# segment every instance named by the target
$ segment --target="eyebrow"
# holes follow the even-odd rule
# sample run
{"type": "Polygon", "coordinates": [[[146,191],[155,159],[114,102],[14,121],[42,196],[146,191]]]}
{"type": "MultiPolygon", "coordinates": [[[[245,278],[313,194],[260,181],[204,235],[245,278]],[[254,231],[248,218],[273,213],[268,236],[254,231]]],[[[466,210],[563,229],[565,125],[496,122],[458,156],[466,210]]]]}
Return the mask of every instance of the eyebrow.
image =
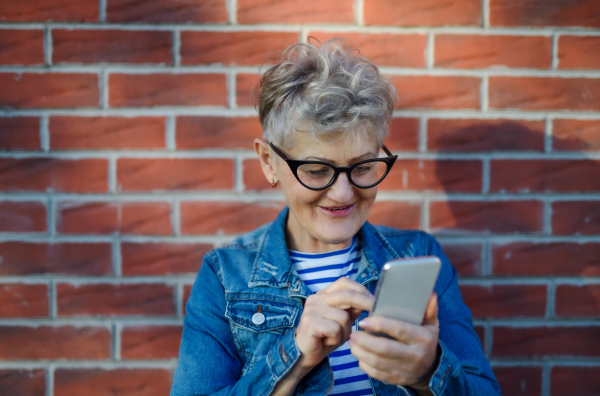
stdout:
{"type": "MultiPolygon", "coordinates": [[[[368,159],[377,158],[377,154],[373,154],[371,151],[360,156],[352,158],[349,161],[350,164],[361,161],[361,160],[368,159]]],[[[336,162],[326,158],[311,156],[307,157],[306,157],[302,160],[308,161],[313,160],[330,163],[332,164],[336,164],[336,162]]]]}

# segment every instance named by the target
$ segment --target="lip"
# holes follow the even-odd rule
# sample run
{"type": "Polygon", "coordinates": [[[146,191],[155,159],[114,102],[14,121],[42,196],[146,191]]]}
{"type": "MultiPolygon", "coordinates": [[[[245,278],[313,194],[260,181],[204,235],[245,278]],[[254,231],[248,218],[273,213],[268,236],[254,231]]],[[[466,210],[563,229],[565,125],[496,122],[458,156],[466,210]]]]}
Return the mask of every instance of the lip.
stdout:
{"type": "Polygon", "coordinates": [[[319,207],[323,213],[324,212],[327,216],[335,218],[345,217],[351,213],[355,206],[355,204],[350,204],[350,205],[326,207],[322,206],[319,206],[319,207]],[[330,208],[339,208],[341,207],[345,207],[345,209],[339,210],[330,210],[330,208]]]}

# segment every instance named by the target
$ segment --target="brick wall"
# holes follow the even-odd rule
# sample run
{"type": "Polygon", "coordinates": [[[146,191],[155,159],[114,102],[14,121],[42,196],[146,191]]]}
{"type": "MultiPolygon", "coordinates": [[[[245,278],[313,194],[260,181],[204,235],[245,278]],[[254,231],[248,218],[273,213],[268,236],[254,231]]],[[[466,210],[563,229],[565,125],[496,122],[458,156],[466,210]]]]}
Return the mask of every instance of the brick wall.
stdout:
{"type": "Polygon", "coordinates": [[[281,192],[271,189],[260,172],[251,141],[262,132],[249,96],[265,54],[312,35],[322,40],[338,35],[353,39],[395,84],[400,96],[387,145],[401,158],[382,187],[370,220],[394,226],[423,228],[437,235],[461,275],[461,289],[475,316],[475,326],[506,395],[600,395],[600,59],[600,3],[595,0],[334,0],[144,0],[2,0],[0,8],[0,395],[167,395],[176,361],[185,301],[204,252],[273,218],[283,205],[281,192]]]}

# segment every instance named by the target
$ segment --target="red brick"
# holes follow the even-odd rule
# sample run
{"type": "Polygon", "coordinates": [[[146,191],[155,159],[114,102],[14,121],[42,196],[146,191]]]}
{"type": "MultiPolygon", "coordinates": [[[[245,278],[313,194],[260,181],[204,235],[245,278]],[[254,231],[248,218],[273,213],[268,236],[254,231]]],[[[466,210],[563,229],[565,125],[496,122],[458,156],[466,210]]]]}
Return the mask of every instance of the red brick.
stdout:
{"type": "Polygon", "coordinates": [[[171,219],[171,205],[167,202],[121,202],[121,212],[119,228],[121,233],[128,234],[161,235],[172,235],[173,231],[171,219]]]}
{"type": "Polygon", "coordinates": [[[481,22],[481,2],[476,0],[424,0],[417,2],[400,2],[393,0],[370,0],[364,3],[364,21],[366,25],[420,26],[440,26],[457,25],[480,26],[481,22]]]}
{"type": "Polygon", "coordinates": [[[179,346],[182,333],[182,326],[165,326],[147,326],[125,327],[122,332],[121,339],[121,359],[170,359],[178,357],[179,346]]]}
{"type": "Polygon", "coordinates": [[[33,1],[9,0],[3,0],[0,4],[0,19],[4,22],[33,22],[38,21],[43,22],[47,21],[60,22],[91,22],[98,21],[99,11],[98,0],[44,0],[42,7],[40,3],[33,1]]]}
{"type": "Polygon", "coordinates": [[[439,151],[464,152],[497,151],[544,151],[544,135],[545,121],[535,121],[500,119],[429,119],[427,126],[427,140],[428,150],[439,151]]]}
{"type": "Polygon", "coordinates": [[[102,327],[46,326],[33,327],[19,326],[0,326],[0,358],[7,360],[69,359],[80,359],[91,360],[108,359],[111,355],[111,335],[109,329],[102,327]]]}
{"type": "Polygon", "coordinates": [[[37,202],[13,201],[0,201],[0,232],[42,232],[47,230],[46,217],[47,219],[46,209],[44,204],[37,202]]]}
{"type": "Polygon", "coordinates": [[[122,243],[121,247],[122,261],[122,271],[124,276],[149,275],[158,275],[181,274],[189,273],[196,274],[199,270],[205,253],[213,248],[213,244],[185,243],[168,243],[122,243]]]}
{"type": "Polygon", "coordinates": [[[55,243],[51,244],[43,243],[13,242],[0,242],[2,261],[0,268],[0,275],[58,274],[89,276],[112,275],[112,258],[111,245],[107,243],[55,243]]]}
{"type": "Polygon", "coordinates": [[[529,77],[515,77],[493,76],[489,78],[489,102],[490,108],[507,109],[538,110],[600,110],[600,103],[597,99],[600,95],[600,79],[586,78],[529,77]]]}
{"type": "Polygon", "coordinates": [[[503,245],[493,244],[491,250],[492,260],[492,273],[496,275],[542,276],[600,276],[600,243],[580,243],[558,242],[544,243],[522,242],[515,242],[503,245]]]}
{"type": "Polygon", "coordinates": [[[580,120],[556,119],[553,121],[552,140],[552,144],[553,150],[572,150],[577,151],[600,150],[600,120],[580,120]]]}
{"type": "Polygon", "coordinates": [[[17,396],[46,396],[45,386],[46,380],[46,373],[44,369],[34,369],[30,370],[24,369],[2,369],[0,372],[0,388],[6,395],[17,396]]]}
{"type": "Polygon", "coordinates": [[[278,2],[271,0],[238,0],[237,5],[238,10],[237,17],[238,22],[242,24],[267,23],[287,24],[304,23],[354,23],[354,4],[353,0],[332,0],[328,1],[310,0],[289,0],[285,2],[278,2]]]}
{"type": "Polygon", "coordinates": [[[425,55],[427,43],[427,37],[423,34],[398,34],[376,33],[335,32],[323,31],[310,31],[308,35],[316,37],[320,42],[324,42],[330,39],[342,37],[350,40],[351,46],[360,49],[360,55],[365,57],[378,66],[395,66],[400,67],[423,68],[426,66],[425,59],[425,55]]]}
{"type": "Polygon", "coordinates": [[[83,233],[102,234],[118,232],[126,234],[168,235],[172,233],[170,204],[166,202],[80,202],[66,201],[59,203],[57,210],[57,231],[63,233],[73,233],[78,234],[83,233]]]}
{"type": "Polygon", "coordinates": [[[9,65],[41,65],[45,63],[43,41],[44,43],[44,35],[42,30],[16,30],[2,29],[0,32],[0,47],[3,51],[0,51],[0,64],[9,65]]]}
{"type": "Polygon", "coordinates": [[[108,192],[108,162],[104,159],[85,159],[73,160],[50,158],[24,158],[20,159],[6,158],[0,158],[0,190],[9,191],[43,191],[86,193],[93,193],[108,192]]]}
{"type": "Polygon", "coordinates": [[[499,357],[585,357],[600,357],[600,345],[597,341],[600,328],[596,326],[579,327],[575,326],[531,327],[518,327],[514,328],[499,326],[494,328],[493,334],[492,357],[499,357]]]}
{"type": "Polygon", "coordinates": [[[163,31],[94,30],[88,29],[76,30],[54,29],[52,33],[53,46],[52,59],[54,63],[149,63],[172,64],[173,59],[171,46],[173,41],[171,32],[163,31]]]}
{"type": "Polygon", "coordinates": [[[521,159],[517,160],[492,160],[490,174],[490,190],[496,192],[585,192],[600,191],[600,161],[586,160],[526,160],[521,159]]]}
{"type": "Polygon", "coordinates": [[[48,286],[44,284],[5,284],[0,286],[0,301],[3,301],[0,305],[0,317],[41,317],[49,315],[48,286]]]}
{"type": "Polygon", "coordinates": [[[550,385],[553,396],[570,396],[574,395],[583,396],[597,396],[600,392],[600,376],[598,376],[599,369],[597,366],[593,367],[566,366],[562,367],[558,366],[553,366],[551,370],[550,379],[550,385]]]}
{"type": "Polygon", "coordinates": [[[419,118],[411,118],[395,117],[397,118],[392,118],[389,127],[389,133],[384,142],[385,146],[392,151],[398,150],[399,151],[417,151],[419,146],[419,118]]]}
{"type": "MultiPolygon", "coordinates": [[[[596,36],[569,36],[565,35],[558,38],[558,57],[559,61],[558,66],[561,69],[600,69],[600,54],[598,54],[597,48],[600,48],[600,37],[596,36]]],[[[600,7],[599,9],[599,21],[600,19],[600,7]]]]}
{"type": "Polygon", "coordinates": [[[488,286],[464,285],[460,287],[464,301],[469,307],[472,313],[475,318],[505,318],[528,317],[544,317],[546,313],[547,299],[547,287],[544,285],[520,285],[492,285],[488,286]]]}
{"type": "Polygon", "coordinates": [[[442,242],[441,245],[445,254],[451,263],[457,270],[460,276],[477,276],[482,275],[483,261],[483,246],[479,243],[460,243],[450,242],[446,243],[442,242]]]}
{"type": "Polygon", "coordinates": [[[184,285],[183,290],[182,303],[183,309],[183,313],[185,316],[185,308],[187,301],[189,298],[191,293],[192,285],[184,285]]]}
{"type": "Polygon", "coordinates": [[[162,284],[86,284],[77,286],[60,282],[57,286],[57,306],[58,316],[108,316],[141,315],[150,316],[175,314],[173,287],[162,284]]]}
{"type": "Polygon", "coordinates": [[[55,370],[54,379],[54,396],[88,395],[93,396],[163,396],[169,394],[171,379],[169,370],[165,369],[141,368],[120,368],[107,370],[98,368],[74,369],[65,369],[61,368],[55,370]]]}
{"type": "Polygon", "coordinates": [[[379,189],[384,191],[393,190],[426,191],[467,192],[479,193],[482,189],[482,163],[478,160],[431,160],[401,159],[396,161],[393,168],[384,180],[379,186],[379,189]]]}
{"type": "Polygon", "coordinates": [[[183,23],[187,22],[200,23],[226,23],[228,20],[228,15],[226,7],[226,2],[222,0],[145,0],[143,3],[136,0],[107,0],[107,5],[106,18],[108,22],[155,23],[183,23]]]}
{"type": "Polygon", "coordinates": [[[259,82],[260,76],[257,74],[242,74],[240,73],[236,75],[236,104],[239,106],[255,106],[255,99],[253,95],[254,90],[257,86],[259,82]]]}
{"type": "Polygon", "coordinates": [[[244,32],[240,31],[233,32],[209,31],[183,31],[181,35],[181,63],[185,65],[202,64],[247,65],[262,65],[268,60],[267,54],[276,51],[281,51],[298,41],[299,36],[297,32],[255,31],[244,32]]]}
{"type": "Polygon", "coordinates": [[[240,148],[252,150],[254,139],[258,138],[262,138],[262,127],[257,117],[206,117],[184,116],[177,118],[176,128],[177,148],[182,149],[230,148],[240,148]]]}
{"type": "Polygon", "coordinates": [[[600,234],[600,201],[566,201],[562,202],[552,202],[552,233],[555,234],[600,234]]]}
{"type": "Polygon", "coordinates": [[[35,150],[39,151],[41,149],[40,134],[40,122],[38,117],[0,117],[0,150],[35,150]]]}
{"type": "Polygon", "coordinates": [[[227,97],[226,80],[224,74],[169,74],[165,73],[147,74],[115,74],[109,75],[109,100],[110,106],[118,107],[147,106],[185,106],[210,105],[223,106],[227,105],[227,97]]]}
{"type": "Polygon", "coordinates": [[[371,209],[368,219],[368,221],[372,223],[396,228],[407,229],[417,229],[421,228],[421,206],[420,202],[405,202],[383,201],[377,201],[371,209]]]}
{"type": "Polygon", "coordinates": [[[430,227],[437,232],[475,232],[498,233],[520,233],[541,232],[543,228],[543,203],[538,201],[451,201],[447,202],[430,202],[430,227]]]}
{"type": "Polygon", "coordinates": [[[90,202],[75,202],[68,201],[57,204],[56,225],[58,233],[88,233],[103,234],[115,232],[118,228],[119,207],[118,203],[90,202]]]}
{"type": "Polygon", "coordinates": [[[415,108],[438,109],[480,109],[480,87],[481,79],[474,77],[452,76],[387,76],[397,89],[399,98],[395,107],[398,109],[415,108]]]}
{"type": "Polygon", "coordinates": [[[498,66],[514,68],[525,68],[550,69],[552,60],[552,42],[550,37],[536,36],[488,35],[445,34],[437,34],[435,38],[434,66],[444,68],[485,68],[498,66]]]}
{"type": "Polygon", "coordinates": [[[525,366],[503,367],[494,366],[493,370],[496,377],[504,394],[518,396],[538,396],[542,394],[542,367],[529,367],[525,366]]]}
{"type": "Polygon", "coordinates": [[[556,315],[562,317],[600,317],[600,284],[585,284],[583,285],[558,285],[556,289],[555,305],[556,315]]]}
{"type": "Polygon", "coordinates": [[[248,203],[240,202],[182,202],[180,207],[181,213],[181,232],[184,234],[226,234],[246,232],[250,231],[268,222],[273,221],[284,206],[281,202],[248,203]]]}
{"type": "Polygon", "coordinates": [[[172,159],[122,158],[117,161],[117,170],[118,190],[123,191],[181,190],[227,190],[233,188],[234,178],[234,164],[232,160],[219,158],[211,159],[192,159],[180,158],[172,159]]]}
{"type": "Polygon", "coordinates": [[[52,116],[49,120],[50,142],[51,150],[98,150],[108,149],[112,150],[125,149],[131,150],[140,149],[165,149],[165,117],[86,117],[52,116]]]}
{"type": "Polygon", "coordinates": [[[0,107],[25,108],[57,108],[88,107],[99,106],[99,91],[98,76],[94,74],[56,73],[0,73],[0,84],[3,88],[0,92],[0,107]]]}
{"type": "Polygon", "coordinates": [[[527,27],[558,26],[600,27],[600,4],[594,0],[580,0],[576,1],[570,0],[536,1],[508,0],[490,0],[490,24],[493,26],[523,26],[527,27]]]}

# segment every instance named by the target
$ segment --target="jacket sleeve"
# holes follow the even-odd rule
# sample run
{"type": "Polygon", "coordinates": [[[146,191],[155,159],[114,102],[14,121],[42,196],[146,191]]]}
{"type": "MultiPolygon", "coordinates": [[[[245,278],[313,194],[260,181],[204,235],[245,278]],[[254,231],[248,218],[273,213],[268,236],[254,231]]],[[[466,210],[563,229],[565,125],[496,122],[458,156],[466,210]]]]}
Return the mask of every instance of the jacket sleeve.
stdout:
{"type": "Polygon", "coordinates": [[[439,343],[440,355],[439,364],[432,377],[429,384],[430,391],[435,395],[454,395],[459,396],[500,395],[500,388],[489,363],[484,355],[480,341],[472,326],[472,317],[470,311],[463,301],[458,285],[457,274],[455,268],[451,266],[436,240],[427,234],[425,242],[428,254],[437,256],[443,261],[435,291],[438,295],[438,316],[440,324],[439,343]]]}
{"type": "Polygon", "coordinates": [[[239,395],[243,394],[260,395],[269,395],[276,384],[291,368],[299,358],[300,354],[295,343],[292,332],[282,336],[263,359],[259,360],[245,375],[241,376],[243,363],[235,346],[235,342],[228,320],[225,316],[226,306],[224,289],[219,277],[218,266],[214,265],[219,258],[210,252],[205,256],[203,264],[194,284],[187,304],[178,362],[175,372],[170,396],[210,395],[239,395]]]}

